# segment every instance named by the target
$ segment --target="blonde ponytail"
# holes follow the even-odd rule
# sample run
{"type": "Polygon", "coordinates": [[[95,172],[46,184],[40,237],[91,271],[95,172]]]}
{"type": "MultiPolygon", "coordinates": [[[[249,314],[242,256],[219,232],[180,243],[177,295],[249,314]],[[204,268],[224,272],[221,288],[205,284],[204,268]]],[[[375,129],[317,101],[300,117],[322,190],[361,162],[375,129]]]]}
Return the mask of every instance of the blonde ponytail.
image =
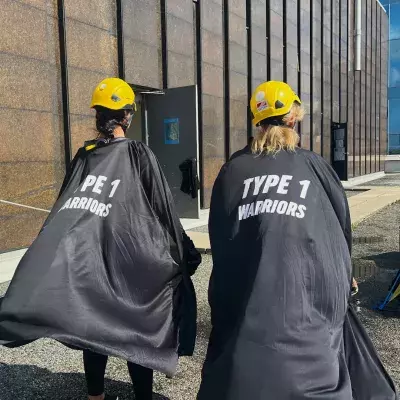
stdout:
{"type": "MultiPolygon", "coordinates": [[[[294,152],[299,142],[300,138],[297,132],[292,128],[286,125],[281,126],[269,125],[261,125],[252,143],[252,152],[255,154],[270,154],[274,155],[283,150],[291,152],[294,152]]],[[[295,103],[290,111],[283,119],[284,123],[301,121],[304,117],[305,113],[305,109],[299,104],[295,103]]]]}

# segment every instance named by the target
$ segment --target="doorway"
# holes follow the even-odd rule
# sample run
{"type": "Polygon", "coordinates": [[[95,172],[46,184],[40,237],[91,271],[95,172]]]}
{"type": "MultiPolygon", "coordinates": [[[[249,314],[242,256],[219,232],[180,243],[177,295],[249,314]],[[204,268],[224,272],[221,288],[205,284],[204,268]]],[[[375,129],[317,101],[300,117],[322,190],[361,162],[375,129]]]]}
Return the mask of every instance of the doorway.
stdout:
{"type": "Polygon", "coordinates": [[[199,153],[198,134],[198,116],[197,85],[185,87],[168,89],[162,91],[143,88],[133,86],[136,96],[137,111],[127,132],[126,137],[146,143],[156,156],[166,178],[175,201],[175,205],[179,216],[183,218],[198,219],[200,215],[200,201],[198,188],[193,192],[188,194],[181,191],[183,176],[179,166],[187,160],[191,160],[192,169],[191,176],[197,179],[199,166],[198,157],[199,153]]]}
{"type": "Polygon", "coordinates": [[[347,123],[337,123],[333,122],[331,130],[332,150],[332,166],[334,170],[338,176],[341,181],[347,181],[348,177],[348,163],[347,140],[347,123]]]}

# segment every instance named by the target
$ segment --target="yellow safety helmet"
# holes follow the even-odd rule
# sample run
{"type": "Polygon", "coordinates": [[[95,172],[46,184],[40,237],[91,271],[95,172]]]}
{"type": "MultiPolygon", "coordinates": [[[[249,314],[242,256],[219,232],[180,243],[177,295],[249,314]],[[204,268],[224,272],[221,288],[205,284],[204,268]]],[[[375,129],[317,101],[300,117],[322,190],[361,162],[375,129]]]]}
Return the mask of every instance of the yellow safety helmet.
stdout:
{"type": "Polygon", "coordinates": [[[117,78],[106,78],[98,84],[93,93],[91,104],[91,108],[98,106],[113,110],[120,110],[124,109],[129,110],[136,110],[135,95],[133,89],[124,80],[117,78]]]}
{"type": "Polygon", "coordinates": [[[270,118],[283,116],[290,112],[291,109],[294,102],[301,104],[300,98],[297,95],[287,83],[279,81],[269,81],[263,83],[256,88],[251,98],[250,105],[251,111],[253,115],[253,124],[256,126],[262,121],[270,118]]]}

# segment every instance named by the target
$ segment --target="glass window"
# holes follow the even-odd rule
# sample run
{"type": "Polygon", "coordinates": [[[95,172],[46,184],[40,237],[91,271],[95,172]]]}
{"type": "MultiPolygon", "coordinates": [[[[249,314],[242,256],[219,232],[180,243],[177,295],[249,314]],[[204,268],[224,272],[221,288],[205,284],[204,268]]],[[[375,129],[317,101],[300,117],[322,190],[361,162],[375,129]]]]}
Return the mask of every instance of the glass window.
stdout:
{"type": "Polygon", "coordinates": [[[400,134],[400,99],[390,99],[389,102],[389,134],[400,134]]]}
{"type": "Polygon", "coordinates": [[[395,39],[400,39],[400,3],[396,4],[393,4],[393,1],[390,6],[390,10],[389,14],[390,18],[390,40],[395,39]]]}
{"type": "Polygon", "coordinates": [[[390,62],[389,79],[389,87],[400,87],[400,39],[396,40],[391,40],[390,43],[390,57],[389,64],[390,62]]]}
{"type": "Polygon", "coordinates": [[[390,134],[389,137],[389,146],[392,147],[399,146],[399,135],[397,134],[390,134]]]}

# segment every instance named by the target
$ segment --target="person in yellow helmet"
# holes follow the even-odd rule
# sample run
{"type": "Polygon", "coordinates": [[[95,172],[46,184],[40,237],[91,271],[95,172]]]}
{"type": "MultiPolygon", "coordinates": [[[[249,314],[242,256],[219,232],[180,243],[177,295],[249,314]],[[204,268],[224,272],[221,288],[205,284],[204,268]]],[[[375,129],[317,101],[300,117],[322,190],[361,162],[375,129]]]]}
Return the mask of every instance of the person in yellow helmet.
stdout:
{"type": "Polygon", "coordinates": [[[213,261],[213,268],[209,288],[212,328],[207,355],[203,368],[198,400],[301,400],[396,399],[396,389],[383,367],[372,345],[349,303],[351,275],[351,223],[347,199],[339,179],[330,166],[318,154],[298,148],[299,136],[294,127],[303,119],[305,111],[297,94],[285,82],[269,81],[257,87],[251,99],[250,105],[257,132],[250,146],[237,153],[222,168],[213,188],[210,211],[209,228],[213,261]]]}
{"type": "MultiPolygon", "coordinates": [[[[0,345],[19,346],[43,337],[55,339],[72,348],[83,350],[85,373],[90,400],[116,400],[116,396],[104,395],[104,375],[108,356],[116,356],[127,360],[136,400],[152,400],[153,369],[170,376],[175,372],[179,355],[189,355],[193,353],[196,331],[196,302],[194,289],[190,278],[202,259],[181,226],[167,182],[154,155],[146,145],[126,138],[125,134],[136,109],[134,92],[126,82],[117,78],[108,78],[99,83],[93,94],[91,106],[96,112],[97,137],[85,143],[75,157],[62,185],[59,197],[41,231],[21,262],[0,307],[0,345]]],[[[60,388],[69,399],[68,388],[60,388]]]]}

